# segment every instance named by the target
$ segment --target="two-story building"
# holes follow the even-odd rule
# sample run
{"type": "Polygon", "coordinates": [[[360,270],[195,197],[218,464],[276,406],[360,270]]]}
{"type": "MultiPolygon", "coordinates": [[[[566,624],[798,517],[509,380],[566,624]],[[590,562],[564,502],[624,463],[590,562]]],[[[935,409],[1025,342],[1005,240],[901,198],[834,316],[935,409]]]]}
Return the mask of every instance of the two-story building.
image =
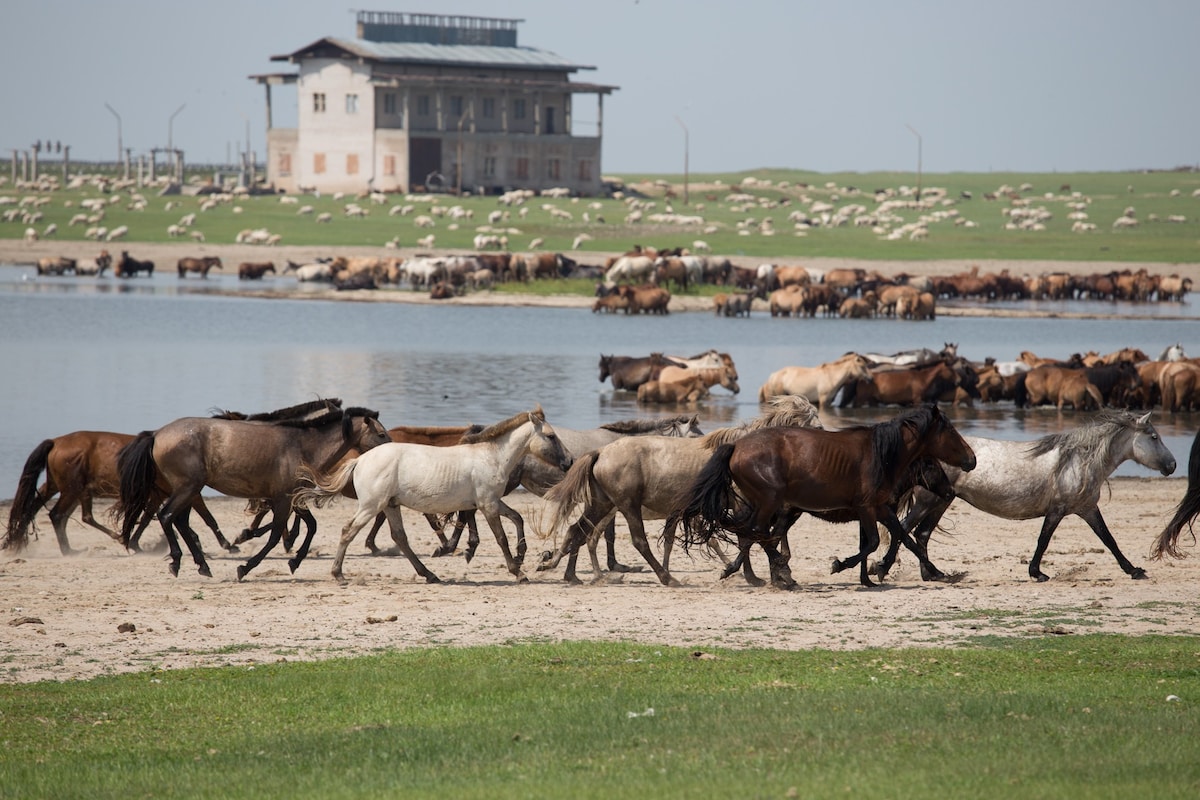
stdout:
{"type": "Polygon", "coordinates": [[[358,192],[432,190],[481,192],[562,187],[586,196],[600,193],[603,98],[619,87],[571,81],[572,73],[594,67],[577,65],[549,51],[517,45],[517,20],[413,13],[358,11],[356,39],[325,37],[286,55],[271,56],[271,60],[296,64],[298,72],[250,76],[267,88],[267,181],[278,189],[358,192]],[[297,127],[291,130],[272,126],[272,86],[295,86],[298,93],[297,127]],[[596,95],[594,135],[574,134],[574,100],[577,95],[596,95]]]}

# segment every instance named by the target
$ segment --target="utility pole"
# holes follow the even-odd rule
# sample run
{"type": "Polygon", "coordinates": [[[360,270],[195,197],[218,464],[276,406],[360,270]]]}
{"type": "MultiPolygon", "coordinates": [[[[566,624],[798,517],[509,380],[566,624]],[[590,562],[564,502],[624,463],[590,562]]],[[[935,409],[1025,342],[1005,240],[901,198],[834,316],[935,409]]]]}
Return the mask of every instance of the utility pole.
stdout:
{"type": "Polygon", "coordinates": [[[113,115],[117,121],[117,145],[118,155],[117,162],[121,163],[124,150],[122,139],[122,123],[121,116],[106,101],[105,106],[113,115]]]}
{"type": "Polygon", "coordinates": [[[906,127],[916,136],[918,145],[917,152],[917,175],[916,198],[919,203],[921,196],[922,172],[922,138],[919,132],[914,129],[911,125],[906,124],[906,127]]]}
{"type": "Polygon", "coordinates": [[[687,126],[678,115],[675,115],[675,119],[683,130],[684,134],[684,201],[685,206],[689,204],[689,132],[687,126]]]}

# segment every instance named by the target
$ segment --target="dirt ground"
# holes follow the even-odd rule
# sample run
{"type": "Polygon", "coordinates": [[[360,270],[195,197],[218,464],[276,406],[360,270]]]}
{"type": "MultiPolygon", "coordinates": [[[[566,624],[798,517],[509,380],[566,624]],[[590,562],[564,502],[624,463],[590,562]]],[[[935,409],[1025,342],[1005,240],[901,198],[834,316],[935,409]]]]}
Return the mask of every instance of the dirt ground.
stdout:
{"type": "MultiPolygon", "coordinates": [[[[738,576],[721,582],[718,562],[676,550],[671,569],[683,587],[662,587],[647,568],[593,584],[586,554],[579,560],[583,585],[564,585],[560,572],[534,572],[538,552],[554,544],[531,534],[528,582],[519,585],[506,570],[495,541],[486,531],[474,560],[428,557],[437,541],[421,518],[405,514],[410,537],[426,564],[444,583],[427,585],[402,556],[369,556],[360,537],[351,544],[344,568],[349,583],[340,586],[329,574],[339,529],[354,511],[346,499],[316,513],[320,523],[312,553],[293,575],[282,553],[271,555],[240,583],[235,572],[251,551],[227,555],[202,531],[214,577],[201,577],[186,555],[178,578],[169,575],[159,533],[148,530],[145,543],[156,551],[133,555],[74,517],[68,534],[79,555],[62,557],[44,512],[39,517],[39,537],[23,552],[0,551],[0,587],[6,612],[0,625],[0,682],[84,679],[104,674],[215,665],[239,665],[356,655],[387,648],[484,645],[565,640],[637,641],[705,650],[713,648],[847,649],[880,646],[952,646],[983,637],[1030,637],[1095,633],[1200,635],[1200,605],[1195,600],[1200,557],[1149,562],[1147,550],[1187,488],[1183,478],[1114,478],[1100,506],[1127,556],[1150,575],[1147,580],[1129,580],[1083,522],[1073,517],[1061,524],[1042,566],[1052,579],[1039,585],[1026,574],[1041,522],[1000,520],[957,502],[931,545],[931,557],[944,571],[966,573],[958,584],[922,583],[914,557],[905,554],[883,588],[861,588],[854,573],[829,574],[831,558],[853,554],[856,529],[803,518],[792,531],[792,568],[801,588],[792,592],[750,587],[738,576]]],[[[246,523],[243,501],[215,497],[210,503],[225,534],[236,534],[246,523]]],[[[643,565],[622,522],[618,530],[618,557],[628,565],[643,565]]],[[[534,526],[543,500],[518,492],[513,503],[534,526]]],[[[0,503],[0,518],[8,519],[9,503],[0,503]]],[[[758,553],[755,570],[768,574],[758,553]]]]}

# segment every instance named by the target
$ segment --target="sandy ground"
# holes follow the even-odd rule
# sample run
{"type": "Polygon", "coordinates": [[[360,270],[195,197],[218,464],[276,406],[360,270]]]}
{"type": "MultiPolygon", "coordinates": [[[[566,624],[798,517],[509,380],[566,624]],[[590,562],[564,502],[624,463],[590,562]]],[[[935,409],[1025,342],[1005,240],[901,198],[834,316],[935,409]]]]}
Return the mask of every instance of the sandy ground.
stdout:
{"type": "MultiPolygon", "coordinates": [[[[830,558],[854,552],[856,529],[803,518],[792,531],[793,572],[801,587],[793,592],[749,587],[739,576],[720,582],[718,562],[675,552],[671,571],[684,586],[662,587],[647,568],[595,584],[585,555],[580,560],[581,585],[564,585],[560,572],[533,572],[536,553],[552,544],[532,536],[529,581],[519,585],[507,572],[495,541],[484,529],[480,549],[470,564],[460,555],[430,558],[436,539],[419,516],[405,514],[411,541],[443,584],[427,585],[401,556],[370,556],[361,537],[351,544],[344,569],[349,583],[340,586],[329,574],[338,531],[354,510],[346,499],[320,512],[314,551],[293,575],[282,553],[272,555],[239,583],[235,571],[251,551],[227,555],[202,531],[214,577],[201,577],[186,556],[179,577],[169,576],[163,549],[135,555],[73,518],[68,534],[81,555],[62,557],[44,513],[39,516],[40,537],[23,552],[0,551],[0,587],[5,611],[0,630],[0,682],[83,679],[104,674],[213,665],[238,665],[356,655],[386,648],[481,645],[568,640],[614,640],[675,645],[702,651],[714,648],[842,649],[875,646],[952,646],[983,637],[1030,637],[1095,633],[1200,635],[1200,605],[1195,601],[1200,558],[1149,562],[1146,553],[1186,489],[1182,478],[1114,479],[1100,506],[1127,556],[1150,575],[1147,580],[1129,580],[1082,521],[1071,517],[1060,526],[1042,566],[1053,579],[1041,584],[1029,580],[1026,567],[1040,528],[1039,520],[1012,522],[988,516],[959,501],[952,507],[931,547],[931,557],[945,572],[966,572],[957,584],[923,583],[914,557],[905,554],[883,588],[860,588],[853,573],[829,573],[830,558]]],[[[246,523],[242,501],[216,497],[211,504],[225,533],[237,533],[246,523]]],[[[536,520],[543,501],[524,492],[510,497],[527,520],[536,520]]],[[[643,564],[620,524],[617,556],[628,565],[643,564]]],[[[149,531],[146,545],[161,544],[161,535],[149,531]]],[[[756,554],[756,572],[767,575],[761,554],[756,554]]],[[[1,503],[0,518],[8,519],[8,503],[1,503]]]]}

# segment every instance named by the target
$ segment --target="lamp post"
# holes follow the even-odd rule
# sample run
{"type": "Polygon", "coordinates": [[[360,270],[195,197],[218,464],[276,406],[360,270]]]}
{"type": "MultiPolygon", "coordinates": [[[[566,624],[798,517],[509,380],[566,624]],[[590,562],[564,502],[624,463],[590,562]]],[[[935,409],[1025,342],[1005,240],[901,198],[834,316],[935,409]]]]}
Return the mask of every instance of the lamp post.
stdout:
{"type": "Polygon", "coordinates": [[[173,153],[173,121],[176,116],[183,111],[186,106],[185,102],[171,114],[168,121],[168,138],[167,147],[168,151],[173,153]]]}
{"type": "Polygon", "coordinates": [[[689,205],[689,132],[687,126],[677,114],[674,118],[683,130],[684,134],[684,204],[689,205]]]}
{"type": "Polygon", "coordinates": [[[111,112],[117,121],[117,135],[118,157],[117,162],[121,163],[124,152],[122,138],[122,122],[121,117],[118,112],[113,109],[112,106],[105,102],[106,109],[111,112]]]}
{"type": "Polygon", "coordinates": [[[918,145],[917,152],[917,177],[916,198],[919,203],[921,196],[922,168],[922,138],[919,132],[915,130],[912,126],[906,124],[906,127],[916,136],[918,145]]]}

